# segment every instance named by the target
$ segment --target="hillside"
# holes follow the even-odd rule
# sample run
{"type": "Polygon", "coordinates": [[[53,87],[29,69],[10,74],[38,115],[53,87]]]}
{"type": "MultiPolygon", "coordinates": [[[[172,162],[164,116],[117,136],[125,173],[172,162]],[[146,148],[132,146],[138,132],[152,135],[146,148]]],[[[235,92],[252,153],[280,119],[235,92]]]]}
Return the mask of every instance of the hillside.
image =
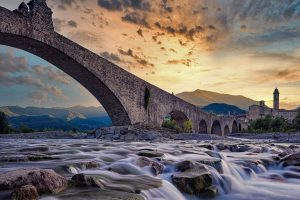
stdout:
{"type": "Polygon", "coordinates": [[[239,108],[233,105],[231,105],[220,103],[215,103],[202,107],[202,109],[208,112],[213,113],[217,115],[229,115],[227,114],[236,115],[245,114],[246,112],[246,111],[239,108]]]}
{"type": "Polygon", "coordinates": [[[9,124],[14,128],[18,128],[22,125],[25,125],[35,130],[51,129],[58,130],[70,130],[73,128],[84,131],[94,129],[100,127],[107,126],[111,126],[111,121],[109,117],[103,107],[88,107],[78,106],[67,108],[50,108],[30,107],[8,106],[0,107],[0,111],[5,113],[8,117],[9,124]]]}
{"type": "Polygon", "coordinates": [[[202,90],[197,89],[197,90],[190,92],[183,92],[175,95],[178,97],[190,103],[201,107],[214,103],[222,103],[232,105],[234,105],[240,108],[240,109],[247,110],[250,105],[257,104],[258,102],[252,99],[239,95],[235,95],[225,94],[214,92],[202,90]]]}

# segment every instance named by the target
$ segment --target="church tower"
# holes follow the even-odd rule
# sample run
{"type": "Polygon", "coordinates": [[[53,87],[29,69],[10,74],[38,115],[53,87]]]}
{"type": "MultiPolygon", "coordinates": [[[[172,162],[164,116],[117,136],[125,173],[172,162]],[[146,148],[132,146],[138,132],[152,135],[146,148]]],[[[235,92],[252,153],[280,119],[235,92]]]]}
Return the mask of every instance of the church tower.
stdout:
{"type": "Polygon", "coordinates": [[[278,89],[277,88],[274,90],[273,97],[273,106],[274,110],[278,110],[279,108],[279,94],[280,94],[278,89]]]}

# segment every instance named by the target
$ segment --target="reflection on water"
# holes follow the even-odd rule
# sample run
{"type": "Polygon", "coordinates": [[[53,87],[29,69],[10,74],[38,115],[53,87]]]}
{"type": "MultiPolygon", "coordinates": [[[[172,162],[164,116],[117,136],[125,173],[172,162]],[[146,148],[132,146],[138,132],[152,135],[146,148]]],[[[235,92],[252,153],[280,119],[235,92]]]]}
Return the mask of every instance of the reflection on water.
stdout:
{"type": "MultiPolygon", "coordinates": [[[[162,143],[136,142],[127,143],[123,142],[106,142],[94,140],[1,140],[0,145],[0,173],[22,168],[52,168],[58,173],[70,179],[75,174],[81,173],[97,177],[103,184],[106,189],[92,188],[72,188],[60,194],[42,196],[42,199],[118,199],[138,193],[146,199],[168,199],[172,200],[191,199],[201,199],[205,197],[198,195],[189,195],[179,191],[173,184],[172,176],[176,171],[180,162],[189,161],[203,165],[208,170],[212,177],[212,184],[217,190],[217,196],[205,196],[209,199],[226,199],[230,200],[255,199],[295,199],[300,199],[300,166],[283,167],[278,160],[280,154],[297,150],[297,145],[292,151],[288,144],[282,144],[278,145],[248,142],[208,141],[173,141],[162,143]]],[[[4,197],[7,192],[0,192],[0,197],[4,197]]]]}

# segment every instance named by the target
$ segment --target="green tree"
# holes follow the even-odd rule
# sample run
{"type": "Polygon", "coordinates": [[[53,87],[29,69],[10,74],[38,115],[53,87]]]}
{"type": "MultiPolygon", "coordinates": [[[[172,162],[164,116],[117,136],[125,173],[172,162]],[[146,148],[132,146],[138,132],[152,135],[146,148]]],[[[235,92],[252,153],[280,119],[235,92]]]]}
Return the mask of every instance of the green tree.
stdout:
{"type": "Polygon", "coordinates": [[[286,131],[288,126],[288,124],[286,120],[282,117],[276,117],[276,118],[272,120],[271,125],[273,131],[275,132],[286,131]]]}
{"type": "Polygon", "coordinates": [[[4,134],[9,133],[9,129],[10,131],[8,124],[7,118],[5,114],[6,113],[0,112],[0,134],[4,134]]]}
{"type": "Polygon", "coordinates": [[[293,121],[293,125],[296,130],[300,131],[300,110],[299,108],[298,113],[296,117],[293,121]]]}
{"type": "Polygon", "coordinates": [[[191,120],[188,120],[184,122],[183,125],[183,132],[189,133],[192,132],[192,127],[193,125],[191,120]]]}
{"type": "Polygon", "coordinates": [[[23,133],[31,133],[35,131],[24,124],[21,124],[19,128],[20,132],[23,133]]]}

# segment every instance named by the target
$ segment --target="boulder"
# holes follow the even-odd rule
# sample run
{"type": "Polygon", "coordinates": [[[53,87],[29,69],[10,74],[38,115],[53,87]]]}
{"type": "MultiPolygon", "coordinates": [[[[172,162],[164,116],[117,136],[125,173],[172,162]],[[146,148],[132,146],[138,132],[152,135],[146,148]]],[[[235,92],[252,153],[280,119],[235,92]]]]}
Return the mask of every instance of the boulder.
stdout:
{"type": "Polygon", "coordinates": [[[146,167],[146,166],[151,168],[154,174],[157,175],[162,173],[164,169],[164,165],[160,164],[159,162],[149,158],[145,157],[140,157],[136,160],[136,164],[140,167],[146,167]]]}
{"type": "Polygon", "coordinates": [[[291,165],[296,166],[300,166],[300,151],[293,153],[286,156],[281,159],[281,161],[283,164],[283,166],[289,166],[291,165]]]}
{"type": "Polygon", "coordinates": [[[151,150],[142,150],[138,152],[137,155],[151,158],[156,157],[162,157],[164,154],[160,152],[151,150]]]}
{"type": "Polygon", "coordinates": [[[205,166],[198,165],[198,166],[192,169],[186,170],[183,172],[178,172],[172,175],[172,181],[175,186],[182,192],[193,195],[197,195],[198,196],[205,192],[208,188],[212,186],[212,176],[209,171],[205,166]]]}
{"type": "Polygon", "coordinates": [[[35,186],[37,190],[40,194],[47,193],[58,193],[66,189],[68,185],[68,183],[67,179],[58,174],[51,169],[41,169],[34,168],[30,169],[20,169],[0,174],[0,191],[3,190],[10,190],[14,189],[19,188],[26,185],[31,185],[35,186]]]}
{"type": "Polygon", "coordinates": [[[84,186],[88,186],[97,187],[103,189],[104,187],[104,186],[100,180],[94,177],[85,175],[83,174],[78,174],[74,175],[71,179],[71,184],[75,186],[79,186],[83,187],[84,186]]]}
{"type": "Polygon", "coordinates": [[[25,185],[17,189],[12,192],[12,200],[38,200],[38,192],[35,186],[31,185],[25,185]]]}

